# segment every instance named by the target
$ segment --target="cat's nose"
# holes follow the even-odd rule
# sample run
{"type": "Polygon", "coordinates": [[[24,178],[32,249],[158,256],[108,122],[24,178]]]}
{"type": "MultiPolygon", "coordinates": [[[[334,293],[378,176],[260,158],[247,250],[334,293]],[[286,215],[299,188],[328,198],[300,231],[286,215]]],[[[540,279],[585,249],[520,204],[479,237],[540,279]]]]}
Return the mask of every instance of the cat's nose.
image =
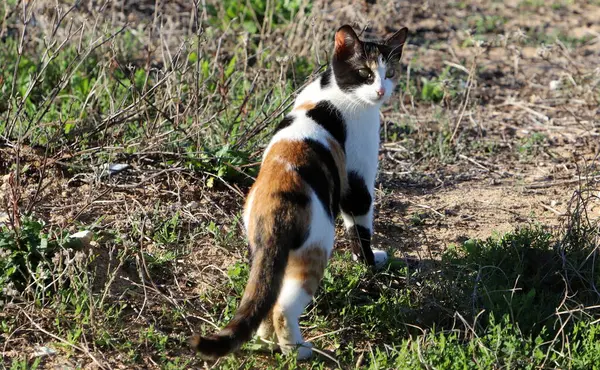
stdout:
{"type": "Polygon", "coordinates": [[[382,87],[380,88],[376,91],[378,97],[380,98],[384,96],[385,94],[385,89],[382,87]]]}

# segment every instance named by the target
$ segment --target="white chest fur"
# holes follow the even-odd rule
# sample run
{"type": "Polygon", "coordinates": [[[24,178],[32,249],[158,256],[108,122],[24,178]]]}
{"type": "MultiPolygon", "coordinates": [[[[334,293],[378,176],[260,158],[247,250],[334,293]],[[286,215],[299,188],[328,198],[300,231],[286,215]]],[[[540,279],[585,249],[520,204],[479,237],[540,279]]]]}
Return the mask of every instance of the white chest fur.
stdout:
{"type": "Polygon", "coordinates": [[[375,180],[378,166],[378,156],[380,137],[380,133],[379,129],[380,125],[379,107],[375,107],[346,118],[346,127],[347,137],[345,145],[346,147],[346,155],[347,171],[355,171],[362,175],[369,188],[371,187],[375,180]]]}

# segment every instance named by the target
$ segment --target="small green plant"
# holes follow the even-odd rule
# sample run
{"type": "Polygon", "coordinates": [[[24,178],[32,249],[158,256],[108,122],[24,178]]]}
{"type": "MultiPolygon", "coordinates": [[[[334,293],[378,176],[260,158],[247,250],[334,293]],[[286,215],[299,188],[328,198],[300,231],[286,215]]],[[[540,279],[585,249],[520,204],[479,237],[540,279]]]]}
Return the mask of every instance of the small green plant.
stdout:
{"type": "Polygon", "coordinates": [[[35,281],[42,285],[49,280],[57,262],[54,257],[64,249],[76,250],[81,246],[78,240],[65,240],[61,243],[44,232],[44,222],[31,218],[22,218],[20,227],[14,229],[4,225],[0,227],[0,269],[1,273],[0,278],[0,295],[15,295],[21,292],[30,284],[35,281]]]}
{"type": "Polygon", "coordinates": [[[228,225],[223,225],[219,226],[213,221],[208,222],[206,226],[206,230],[213,237],[215,244],[223,246],[229,249],[236,245],[240,246],[245,244],[245,241],[243,237],[240,237],[239,228],[240,221],[240,217],[241,216],[237,215],[231,219],[228,225]]]}
{"type": "Polygon", "coordinates": [[[475,34],[483,34],[495,32],[498,32],[501,28],[506,22],[506,19],[500,16],[496,15],[478,15],[471,17],[468,21],[470,26],[475,29],[475,34]]]}
{"type": "Polygon", "coordinates": [[[179,220],[180,216],[179,212],[175,212],[172,217],[168,219],[154,232],[153,236],[153,240],[160,245],[165,246],[170,246],[174,245],[178,242],[179,236],[179,220]]]}
{"type": "Polygon", "coordinates": [[[140,333],[140,342],[142,342],[149,346],[153,347],[153,350],[157,351],[162,360],[165,360],[166,350],[167,352],[166,345],[169,337],[162,333],[158,330],[151,324],[146,330],[140,333]]]}
{"type": "Polygon", "coordinates": [[[193,170],[204,172],[209,174],[206,184],[209,188],[215,187],[215,178],[229,182],[248,182],[252,176],[256,174],[256,169],[253,167],[248,167],[244,170],[240,169],[244,166],[250,163],[250,154],[242,150],[235,149],[228,144],[213,152],[206,150],[199,155],[195,154],[190,154],[188,160],[189,165],[193,170]]]}
{"type": "Polygon", "coordinates": [[[543,146],[547,139],[546,135],[542,133],[535,132],[530,135],[522,139],[519,146],[517,148],[519,155],[524,158],[534,156],[540,154],[542,150],[543,146]]]}
{"type": "MultiPolygon", "coordinates": [[[[303,3],[301,0],[289,0],[272,3],[265,0],[252,0],[246,3],[237,1],[227,0],[220,4],[221,8],[212,4],[208,6],[211,22],[220,27],[226,28],[232,20],[238,18],[245,31],[254,34],[258,33],[265,22],[265,18],[268,18],[275,26],[285,24],[291,21],[293,16],[299,11],[303,3]]],[[[310,11],[310,6],[305,10],[310,11]]]]}
{"type": "Polygon", "coordinates": [[[443,99],[445,95],[443,86],[442,82],[435,78],[430,80],[423,77],[421,81],[422,83],[421,96],[421,100],[435,102],[439,102],[443,99]]]}
{"type": "Polygon", "coordinates": [[[421,212],[414,212],[411,214],[410,221],[413,226],[421,226],[425,224],[425,220],[427,219],[427,215],[425,213],[421,212]]]}
{"type": "Polygon", "coordinates": [[[421,77],[421,99],[424,101],[438,103],[445,99],[450,100],[458,95],[459,91],[461,91],[461,85],[466,76],[457,74],[450,67],[446,67],[442,71],[439,76],[430,78],[421,77]]]}
{"type": "Polygon", "coordinates": [[[37,357],[31,361],[29,361],[25,359],[14,359],[11,364],[10,370],[34,370],[38,369],[41,363],[41,358],[37,357]]]}

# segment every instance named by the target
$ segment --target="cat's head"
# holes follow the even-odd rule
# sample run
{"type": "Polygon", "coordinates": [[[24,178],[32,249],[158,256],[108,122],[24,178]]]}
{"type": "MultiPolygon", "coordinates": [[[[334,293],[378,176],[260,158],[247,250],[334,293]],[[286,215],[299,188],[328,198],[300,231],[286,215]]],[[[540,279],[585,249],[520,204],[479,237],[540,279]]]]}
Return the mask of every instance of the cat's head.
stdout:
{"type": "Polygon", "coordinates": [[[407,28],[402,28],[385,40],[379,42],[360,40],[350,25],[345,25],[338,29],[335,35],[335,49],[331,65],[336,83],[343,92],[350,95],[351,100],[368,105],[378,105],[386,101],[391,95],[400,75],[400,59],[408,31],[407,28]]]}

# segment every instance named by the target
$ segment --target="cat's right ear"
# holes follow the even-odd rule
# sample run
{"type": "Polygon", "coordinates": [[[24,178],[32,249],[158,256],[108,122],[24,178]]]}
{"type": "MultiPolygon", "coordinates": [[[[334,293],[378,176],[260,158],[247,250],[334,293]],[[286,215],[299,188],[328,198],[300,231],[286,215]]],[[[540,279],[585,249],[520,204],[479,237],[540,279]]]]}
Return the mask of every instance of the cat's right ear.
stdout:
{"type": "Polygon", "coordinates": [[[344,25],[338,29],[335,35],[335,49],[334,53],[336,58],[339,59],[344,60],[353,55],[356,47],[361,43],[358,37],[352,27],[348,25],[344,25]]]}
{"type": "Polygon", "coordinates": [[[403,28],[396,32],[387,39],[386,38],[385,44],[394,47],[402,47],[404,44],[406,40],[408,34],[408,30],[405,26],[403,28]]]}

